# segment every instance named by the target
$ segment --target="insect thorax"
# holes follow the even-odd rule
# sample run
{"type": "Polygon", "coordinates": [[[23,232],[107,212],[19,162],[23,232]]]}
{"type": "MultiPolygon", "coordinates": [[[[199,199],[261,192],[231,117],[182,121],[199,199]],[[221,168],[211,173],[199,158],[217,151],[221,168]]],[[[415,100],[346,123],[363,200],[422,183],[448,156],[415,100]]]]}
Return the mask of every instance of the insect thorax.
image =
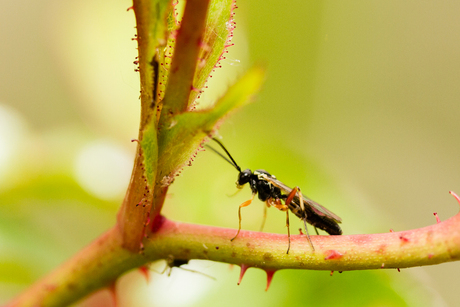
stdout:
{"type": "Polygon", "coordinates": [[[281,196],[281,190],[273,185],[268,181],[267,182],[266,177],[277,178],[264,170],[260,169],[253,172],[253,180],[251,180],[251,189],[258,192],[258,198],[262,201],[266,201],[271,198],[275,199],[279,199],[281,196]]]}

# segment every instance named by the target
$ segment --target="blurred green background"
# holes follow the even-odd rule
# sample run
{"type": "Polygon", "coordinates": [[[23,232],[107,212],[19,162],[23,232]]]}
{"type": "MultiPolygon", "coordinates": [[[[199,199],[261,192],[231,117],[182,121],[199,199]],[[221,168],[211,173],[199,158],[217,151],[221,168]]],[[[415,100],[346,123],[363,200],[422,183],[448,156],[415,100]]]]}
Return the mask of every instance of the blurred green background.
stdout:
{"type": "MultiPolygon", "coordinates": [[[[246,68],[258,61],[266,62],[268,68],[267,81],[255,103],[228,118],[219,131],[225,143],[242,168],[264,168],[289,185],[299,185],[306,194],[342,217],[344,234],[373,233],[419,228],[435,223],[434,211],[444,220],[458,212],[458,205],[447,191],[460,192],[460,104],[460,38],[459,2],[382,1],[322,2],[292,1],[288,4],[254,0],[237,2],[235,43],[201,99],[203,105],[210,103],[246,68]]],[[[3,1],[1,10],[0,85],[0,304],[4,303],[86,245],[113,224],[129,179],[135,147],[129,140],[137,136],[139,112],[139,84],[132,62],[136,54],[134,20],[129,1],[25,1],[3,1]]],[[[249,269],[240,287],[236,285],[240,268],[206,261],[192,261],[189,268],[214,276],[217,280],[175,268],[170,277],[153,272],[149,283],[137,272],[128,273],[117,284],[120,306],[332,306],[458,306],[460,301],[456,288],[460,265],[455,263],[396,271],[334,272],[285,270],[276,273],[269,292],[265,292],[265,272],[255,269],[249,269]]],[[[163,213],[171,219],[232,228],[237,227],[237,206],[251,195],[247,188],[234,197],[236,171],[213,153],[203,152],[171,187],[163,213]]],[[[258,230],[262,219],[263,204],[255,202],[243,211],[243,229],[258,230]]],[[[265,231],[285,233],[283,213],[269,210],[265,231]]],[[[107,291],[102,291],[77,306],[111,306],[111,298],[107,291]]],[[[159,261],[151,268],[161,273],[165,264],[159,261]]],[[[290,228],[293,232],[302,225],[293,218],[290,228]]]]}

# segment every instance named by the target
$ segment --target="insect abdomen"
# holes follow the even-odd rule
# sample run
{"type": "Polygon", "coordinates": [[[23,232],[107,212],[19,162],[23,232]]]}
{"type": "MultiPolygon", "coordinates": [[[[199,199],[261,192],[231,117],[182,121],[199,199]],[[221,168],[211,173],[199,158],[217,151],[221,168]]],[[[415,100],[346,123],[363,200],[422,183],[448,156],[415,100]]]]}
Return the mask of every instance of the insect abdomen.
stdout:
{"type": "Polygon", "coordinates": [[[342,231],[339,225],[334,221],[318,215],[313,215],[308,217],[307,218],[307,222],[315,227],[316,227],[325,231],[329,234],[332,235],[341,235],[342,231]]]}
{"type": "Polygon", "coordinates": [[[288,206],[292,213],[296,215],[301,220],[305,219],[310,224],[315,227],[325,231],[331,235],[341,235],[342,231],[338,223],[331,219],[325,216],[321,216],[311,210],[305,209],[307,210],[303,211],[299,204],[292,201],[288,206]]]}

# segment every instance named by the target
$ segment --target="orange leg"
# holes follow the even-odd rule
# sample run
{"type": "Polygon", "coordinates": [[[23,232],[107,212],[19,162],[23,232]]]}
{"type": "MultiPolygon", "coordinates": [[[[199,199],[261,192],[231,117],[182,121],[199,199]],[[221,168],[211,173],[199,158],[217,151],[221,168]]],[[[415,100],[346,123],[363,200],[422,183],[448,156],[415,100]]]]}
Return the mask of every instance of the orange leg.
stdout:
{"type": "Polygon", "coordinates": [[[254,192],[251,199],[242,203],[239,207],[238,213],[239,221],[239,228],[236,235],[230,240],[232,241],[237,237],[240,232],[241,228],[241,208],[244,207],[249,206],[253,200],[255,196],[254,192]]]}
{"type": "Polygon", "coordinates": [[[286,213],[286,225],[288,233],[288,248],[286,254],[288,254],[290,249],[290,242],[291,244],[290,237],[289,216],[289,208],[286,204],[282,204],[280,200],[278,199],[276,200],[272,200],[271,203],[272,206],[282,211],[285,211],[286,213]]]}
{"type": "MultiPolygon", "coordinates": [[[[295,196],[297,194],[299,198],[299,200],[300,206],[303,212],[305,212],[305,207],[304,203],[303,196],[299,187],[295,187],[289,194],[285,202],[287,206],[288,206],[295,196]]],[[[313,251],[315,251],[315,249],[311,240],[309,234],[306,223],[306,219],[304,217],[304,225],[307,238],[311,246],[313,251]]],[[[317,232],[316,228],[315,229],[317,232]]]]}
{"type": "Polygon", "coordinates": [[[305,208],[303,200],[303,196],[301,192],[299,187],[297,185],[289,194],[285,202],[287,206],[289,205],[295,196],[297,194],[298,194],[300,206],[303,212],[304,211],[305,213],[305,208]]]}
{"type": "Polygon", "coordinates": [[[263,220],[262,224],[260,228],[260,232],[262,232],[266,221],[267,213],[267,208],[271,206],[267,203],[266,202],[266,206],[264,206],[264,211],[263,220]]]}

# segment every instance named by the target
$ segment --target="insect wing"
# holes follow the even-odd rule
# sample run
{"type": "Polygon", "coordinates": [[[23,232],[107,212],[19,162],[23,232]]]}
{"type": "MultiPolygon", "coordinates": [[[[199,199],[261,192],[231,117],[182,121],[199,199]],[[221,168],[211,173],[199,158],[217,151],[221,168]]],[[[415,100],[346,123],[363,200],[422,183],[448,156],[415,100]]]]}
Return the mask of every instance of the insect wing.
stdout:
{"type": "MultiPolygon", "coordinates": [[[[327,217],[337,222],[337,223],[341,223],[342,219],[321,205],[302,194],[303,198],[304,204],[312,209],[318,215],[327,217]]],[[[287,194],[291,193],[292,189],[283,183],[272,176],[268,176],[264,174],[261,174],[262,177],[269,182],[282,190],[287,194]]],[[[292,201],[299,204],[300,200],[296,193],[292,201]]]]}
{"type": "MultiPolygon", "coordinates": [[[[338,223],[341,223],[342,219],[335,214],[316,202],[310,199],[304,195],[302,193],[304,203],[305,205],[309,205],[318,215],[327,217],[333,220],[338,223]]],[[[299,197],[295,196],[293,200],[299,202],[299,197]]]]}

